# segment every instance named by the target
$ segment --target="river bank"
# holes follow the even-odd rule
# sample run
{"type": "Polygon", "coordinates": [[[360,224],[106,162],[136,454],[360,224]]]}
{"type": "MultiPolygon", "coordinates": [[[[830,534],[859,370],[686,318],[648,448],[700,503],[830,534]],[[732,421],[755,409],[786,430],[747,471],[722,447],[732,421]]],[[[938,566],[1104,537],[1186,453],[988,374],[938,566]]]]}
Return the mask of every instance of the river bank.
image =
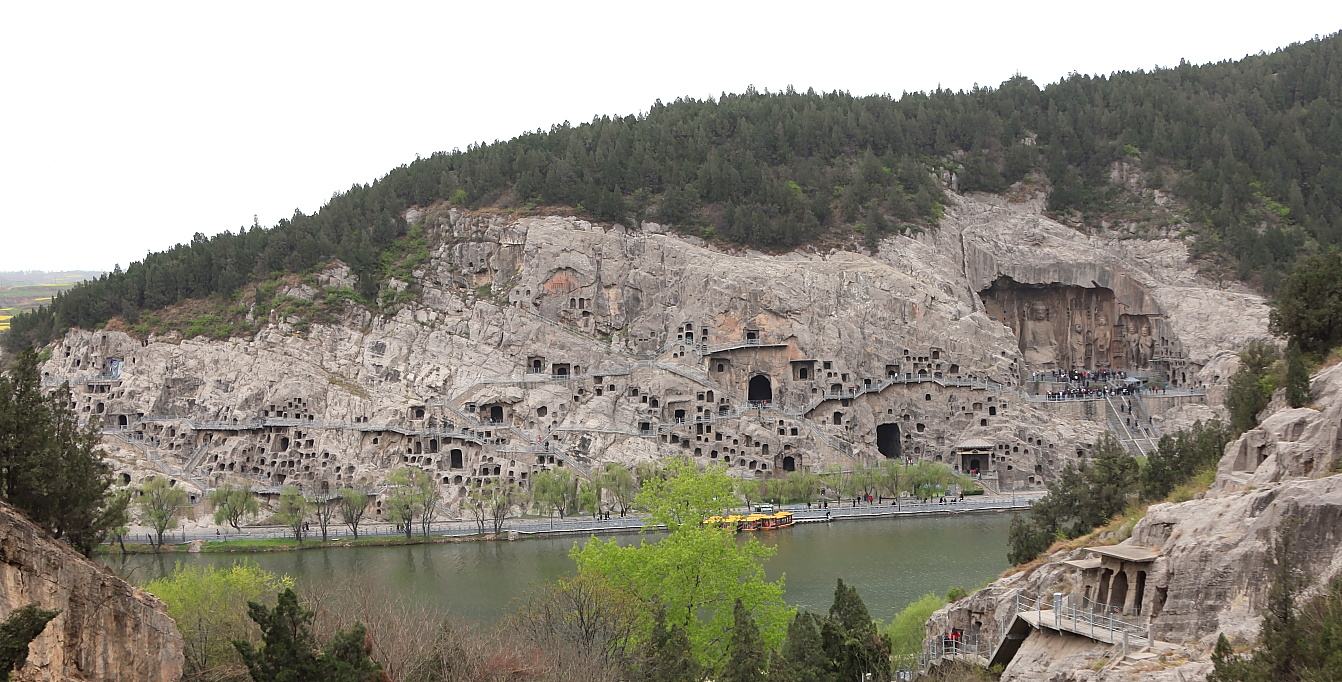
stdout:
{"type": "MultiPolygon", "coordinates": [[[[161,547],[146,543],[125,543],[125,554],[180,554],[273,552],[360,547],[372,547],[530,539],[534,538],[623,534],[658,529],[644,525],[643,516],[631,516],[606,520],[525,518],[510,520],[500,533],[481,533],[474,522],[457,520],[434,524],[427,535],[417,531],[409,537],[389,524],[371,525],[356,538],[346,527],[328,529],[328,539],[324,541],[311,539],[295,540],[290,529],[281,527],[245,527],[242,533],[229,534],[184,533],[166,536],[161,547]]],[[[979,497],[957,502],[904,503],[897,506],[876,504],[848,506],[833,505],[827,508],[786,506],[800,524],[982,513],[1001,513],[1027,509],[1040,494],[1008,497],[979,497]]],[[[104,543],[95,553],[112,556],[122,555],[121,547],[115,543],[104,543]]]]}

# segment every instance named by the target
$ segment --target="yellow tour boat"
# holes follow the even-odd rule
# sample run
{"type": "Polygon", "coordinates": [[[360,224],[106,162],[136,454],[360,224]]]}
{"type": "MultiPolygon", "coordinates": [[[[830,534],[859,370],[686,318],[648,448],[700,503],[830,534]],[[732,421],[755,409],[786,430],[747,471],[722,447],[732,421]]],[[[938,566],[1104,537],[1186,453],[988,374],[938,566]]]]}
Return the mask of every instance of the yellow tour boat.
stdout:
{"type": "Polygon", "coordinates": [[[709,517],[704,520],[703,524],[727,528],[737,531],[747,531],[770,530],[788,527],[796,524],[792,512],[781,511],[771,514],[759,514],[716,516],[709,517]]]}

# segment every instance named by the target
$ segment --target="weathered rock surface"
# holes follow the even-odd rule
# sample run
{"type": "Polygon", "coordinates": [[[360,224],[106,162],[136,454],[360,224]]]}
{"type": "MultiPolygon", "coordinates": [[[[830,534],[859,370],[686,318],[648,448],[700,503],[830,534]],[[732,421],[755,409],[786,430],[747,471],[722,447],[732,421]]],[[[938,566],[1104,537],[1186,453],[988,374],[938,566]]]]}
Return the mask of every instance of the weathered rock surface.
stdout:
{"type": "MultiPolygon", "coordinates": [[[[1308,581],[1307,595],[1342,573],[1342,444],[1338,440],[1342,417],[1342,365],[1327,368],[1312,379],[1313,406],[1294,410],[1282,404],[1258,426],[1227,446],[1213,487],[1200,497],[1183,503],[1153,505],[1120,547],[1155,553],[1152,562],[1125,565],[1138,582],[1124,581],[1125,589],[1141,589],[1127,605],[1122,618],[1146,627],[1158,643],[1150,656],[1122,659],[1111,646],[1080,637],[1034,630],[1006,669],[1003,680],[1200,680],[1209,669],[1209,654],[1219,634],[1242,643],[1255,639],[1270,582],[1273,541],[1284,534],[1293,534],[1297,551],[1294,561],[1308,581]]],[[[1112,564],[1099,566],[1085,549],[1054,554],[1039,566],[1003,578],[936,613],[929,623],[929,638],[958,627],[995,649],[1013,620],[1017,595],[1030,598],[1057,593],[1106,601],[1099,574],[1112,564]]]]}
{"type": "Polygon", "coordinates": [[[11,507],[0,502],[0,618],[30,603],[61,612],[29,646],[27,664],[10,678],[22,682],[37,681],[176,682],[183,672],[183,640],[161,601],[135,587],[51,537],[11,507]]]}
{"type": "MultiPolygon", "coordinates": [[[[603,461],[632,462],[679,453],[728,464],[737,475],[768,476],[777,471],[846,467],[892,457],[937,459],[990,473],[1001,490],[1039,486],[1067,461],[1085,456],[1098,434],[1117,421],[1136,422],[1125,402],[1041,403],[1027,396],[1032,371],[1074,367],[1140,371],[1180,388],[1215,388],[1226,376],[1221,360],[1245,338],[1267,334],[1263,300],[1196,277],[1180,241],[1147,242],[1084,236],[1041,215],[1039,204],[973,196],[953,199],[940,228],[923,235],[888,237],[874,255],[843,251],[787,253],[724,252],[651,225],[635,230],[561,217],[513,218],[430,207],[409,216],[423,226],[433,252],[408,285],[414,299],[386,317],[353,307],[334,325],[276,316],[254,337],[225,341],[131,336],[114,331],[73,331],[54,348],[43,377],[51,386],[69,380],[77,408],[108,426],[107,448],[127,482],[158,472],[197,490],[234,478],[262,486],[378,486],[389,469],[407,464],[432,470],[452,498],[485,479],[524,480],[537,469],[566,465],[584,473],[603,461]],[[972,439],[993,445],[989,454],[962,455],[955,446],[972,439]]],[[[1138,401],[1152,431],[1204,400],[1201,395],[1171,395],[1138,401]]],[[[280,294],[307,299],[349,282],[347,271],[333,267],[317,281],[293,285],[280,294]]],[[[1131,444],[1144,437],[1134,423],[1131,444]]]]}

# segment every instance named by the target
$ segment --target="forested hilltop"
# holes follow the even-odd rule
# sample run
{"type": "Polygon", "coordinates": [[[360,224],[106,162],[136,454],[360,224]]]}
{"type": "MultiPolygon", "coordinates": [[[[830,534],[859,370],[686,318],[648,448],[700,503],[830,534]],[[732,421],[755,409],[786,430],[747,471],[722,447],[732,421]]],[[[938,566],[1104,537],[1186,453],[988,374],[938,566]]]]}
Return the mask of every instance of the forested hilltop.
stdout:
{"type": "Polygon", "coordinates": [[[1041,89],[1025,77],[1015,77],[996,88],[858,97],[843,93],[755,93],[654,104],[646,114],[557,126],[502,142],[433,155],[396,169],[374,183],[352,187],[311,216],[299,213],[269,229],[257,227],[193,240],[64,292],[47,309],[16,315],[4,343],[11,349],[48,341],[71,326],[93,327],[119,315],[133,323],[143,312],[188,299],[232,294],[251,281],[307,270],[338,257],[359,275],[359,298],[372,301],[413,231],[401,216],[406,208],[444,201],[464,207],[567,207],[595,219],[627,222],[651,219],[724,242],[776,249],[860,233],[870,244],[889,233],[927,228],[939,219],[945,178],[954,173],[960,191],[1000,192],[1029,177],[1048,189],[1048,210],[1077,223],[1093,223],[1122,212],[1128,197],[1109,177],[1116,161],[1139,166],[1148,186],[1171,191],[1187,209],[1199,254],[1270,290],[1299,255],[1342,243],[1342,36],[1333,35],[1238,61],[1097,76],[1074,75],[1041,89]]]}

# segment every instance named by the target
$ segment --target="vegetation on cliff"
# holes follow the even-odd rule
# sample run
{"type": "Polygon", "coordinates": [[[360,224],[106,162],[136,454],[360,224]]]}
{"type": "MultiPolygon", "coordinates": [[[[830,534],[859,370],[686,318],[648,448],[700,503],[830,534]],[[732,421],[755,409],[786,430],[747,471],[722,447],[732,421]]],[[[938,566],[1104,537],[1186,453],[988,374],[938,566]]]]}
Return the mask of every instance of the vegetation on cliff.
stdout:
{"type": "Polygon", "coordinates": [[[1284,282],[1271,315],[1272,330],[1280,335],[1288,337],[1297,345],[1300,352],[1320,357],[1342,344],[1342,250],[1331,248],[1323,252],[1302,258],[1292,270],[1284,282]]]}
{"type": "Polygon", "coordinates": [[[48,623],[58,615],[60,611],[46,610],[31,604],[12,611],[0,624],[0,682],[7,682],[10,678],[11,673],[23,667],[26,662],[30,643],[45,630],[48,623]]]}
{"type": "Polygon", "coordinates": [[[391,272],[407,270],[406,238],[415,239],[404,210],[443,201],[466,207],[492,206],[528,210],[540,205],[563,206],[599,219],[618,221],[656,219],[705,236],[767,248],[784,248],[855,229],[873,241],[886,233],[923,227],[938,219],[942,197],[937,173],[955,172],[961,190],[998,192],[1034,173],[1049,188],[1048,209],[1087,223],[1122,215],[1130,195],[1113,182],[1114,168],[1139,168],[1148,188],[1170,191],[1182,199],[1196,228],[1200,255],[1231,265],[1237,275],[1273,287],[1301,251],[1342,240],[1342,36],[1334,35],[1236,61],[1095,76],[1073,75],[1041,89],[1023,76],[995,88],[857,97],[844,93],[748,92],[705,100],[659,101],[639,116],[602,117],[578,126],[566,123],[505,141],[432,155],[337,195],[317,213],[210,237],[204,235],[60,294],[49,308],[17,315],[5,342],[10,349],[48,341],[71,326],[92,327],[119,315],[134,324],[142,314],[182,300],[230,295],[248,283],[281,272],[302,272],[339,258],[358,275],[357,295],[375,301],[391,272]]]}
{"type": "Polygon", "coordinates": [[[1310,548],[1300,546],[1295,534],[1300,530],[1297,524],[1288,524],[1279,530],[1273,543],[1270,580],[1257,647],[1248,654],[1238,656],[1224,635],[1219,636],[1212,658],[1214,669],[1207,682],[1307,682],[1342,679],[1342,577],[1334,578],[1322,592],[1307,600],[1300,599],[1306,582],[1299,566],[1301,554],[1310,548]]]}
{"type": "Polygon", "coordinates": [[[1128,455],[1113,436],[1107,433],[1097,442],[1093,459],[1079,467],[1071,463],[1067,464],[1057,480],[1048,485],[1048,494],[1033,504],[1029,512],[1013,517],[1009,537],[1008,559],[1013,565],[1029,561],[1049,547],[1055,540],[1078,537],[1085,534],[1125,508],[1138,480],[1138,462],[1128,455]]]}
{"type": "Polygon", "coordinates": [[[1049,485],[1047,495],[1035,503],[1029,512],[1014,517],[1010,529],[1008,558],[1014,565],[1030,561],[1050,548],[1054,542],[1081,537],[1120,514],[1140,518],[1147,503],[1179,497],[1180,488],[1214,468],[1228,442],[1237,434],[1218,421],[1199,422],[1189,429],[1160,437],[1156,449],[1142,462],[1129,456],[1111,435],[1105,434],[1097,444],[1094,458],[1080,467],[1068,464],[1058,479],[1049,485]]]}

